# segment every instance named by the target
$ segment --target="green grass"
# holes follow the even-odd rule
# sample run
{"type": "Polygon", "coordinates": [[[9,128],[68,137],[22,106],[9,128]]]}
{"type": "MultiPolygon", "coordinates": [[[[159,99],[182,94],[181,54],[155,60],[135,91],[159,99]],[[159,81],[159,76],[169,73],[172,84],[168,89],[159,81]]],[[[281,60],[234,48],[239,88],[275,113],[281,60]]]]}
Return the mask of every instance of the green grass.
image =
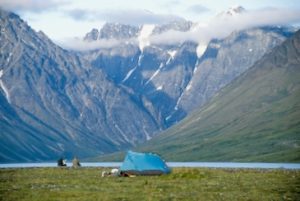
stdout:
{"type": "Polygon", "coordinates": [[[230,169],[185,168],[174,168],[171,174],[162,176],[143,176],[131,178],[109,177],[101,178],[101,171],[106,170],[103,168],[81,168],[77,169],[67,168],[28,168],[24,169],[0,169],[0,200],[15,201],[22,200],[26,201],[68,200],[82,200],[86,201],[91,200],[142,200],[213,200],[296,200],[300,198],[300,170],[276,170],[230,169]]]}

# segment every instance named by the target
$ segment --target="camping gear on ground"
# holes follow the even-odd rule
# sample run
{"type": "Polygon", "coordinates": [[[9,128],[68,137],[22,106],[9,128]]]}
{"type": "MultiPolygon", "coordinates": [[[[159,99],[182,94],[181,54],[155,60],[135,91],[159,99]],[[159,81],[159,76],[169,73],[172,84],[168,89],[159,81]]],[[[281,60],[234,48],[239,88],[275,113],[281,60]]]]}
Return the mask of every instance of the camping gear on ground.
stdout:
{"type": "Polygon", "coordinates": [[[149,153],[139,153],[131,151],[128,151],[128,152],[120,168],[120,174],[121,176],[140,175],[156,175],[167,174],[171,172],[170,168],[166,165],[166,164],[157,154],[149,153]]]}
{"type": "Polygon", "coordinates": [[[104,171],[102,171],[101,176],[102,177],[115,176],[115,177],[119,176],[119,169],[113,168],[110,172],[104,171]]]}
{"type": "Polygon", "coordinates": [[[119,174],[119,169],[113,168],[111,171],[111,175],[114,176],[118,176],[119,174]]]}
{"type": "Polygon", "coordinates": [[[101,176],[102,177],[110,176],[108,175],[110,174],[106,171],[102,171],[101,176]]]}

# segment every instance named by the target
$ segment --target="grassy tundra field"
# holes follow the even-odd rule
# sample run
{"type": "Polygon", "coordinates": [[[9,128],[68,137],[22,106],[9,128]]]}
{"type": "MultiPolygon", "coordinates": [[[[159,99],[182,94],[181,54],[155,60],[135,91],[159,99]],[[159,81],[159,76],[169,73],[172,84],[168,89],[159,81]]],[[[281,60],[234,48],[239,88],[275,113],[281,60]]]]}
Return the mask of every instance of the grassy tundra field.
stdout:
{"type": "Polygon", "coordinates": [[[101,177],[101,172],[109,169],[101,168],[80,168],[76,169],[68,168],[23,168],[18,169],[0,169],[0,200],[11,201],[25,200],[30,201],[65,200],[69,201],[110,200],[151,200],[155,201],[160,200],[253,200],[300,200],[300,170],[285,170],[281,169],[277,170],[247,169],[218,169],[196,168],[173,168],[172,173],[168,175],[158,176],[142,176],[130,178],[126,177],[101,177]]]}

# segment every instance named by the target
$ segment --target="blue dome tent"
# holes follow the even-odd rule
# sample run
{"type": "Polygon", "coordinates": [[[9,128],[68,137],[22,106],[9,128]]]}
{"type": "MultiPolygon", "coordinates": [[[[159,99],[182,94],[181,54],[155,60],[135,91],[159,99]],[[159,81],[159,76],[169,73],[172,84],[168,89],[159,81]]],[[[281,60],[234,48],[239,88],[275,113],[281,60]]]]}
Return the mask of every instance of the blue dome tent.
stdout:
{"type": "Polygon", "coordinates": [[[170,173],[170,169],[166,164],[158,155],[151,153],[139,153],[131,151],[128,151],[123,163],[122,164],[120,168],[120,173],[124,175],[157,175],[166,174],[170,173]]]}

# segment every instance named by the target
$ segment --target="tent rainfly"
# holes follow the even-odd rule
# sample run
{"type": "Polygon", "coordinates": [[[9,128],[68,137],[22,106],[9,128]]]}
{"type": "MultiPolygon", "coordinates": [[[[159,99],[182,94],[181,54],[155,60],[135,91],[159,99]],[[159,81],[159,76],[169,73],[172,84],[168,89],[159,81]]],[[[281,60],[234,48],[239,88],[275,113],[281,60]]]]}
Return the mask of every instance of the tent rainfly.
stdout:
{"type": "Polygon", "coordinates": [[[139,153],[131,151],[128,151],[123,163],[122,164],[120,168],[120,172],[121,174],[130,175],[156,175],[167,174],[171,172],[170,168],[166,165],[166,164],[158,155],[151,153],[139,153]]]}

